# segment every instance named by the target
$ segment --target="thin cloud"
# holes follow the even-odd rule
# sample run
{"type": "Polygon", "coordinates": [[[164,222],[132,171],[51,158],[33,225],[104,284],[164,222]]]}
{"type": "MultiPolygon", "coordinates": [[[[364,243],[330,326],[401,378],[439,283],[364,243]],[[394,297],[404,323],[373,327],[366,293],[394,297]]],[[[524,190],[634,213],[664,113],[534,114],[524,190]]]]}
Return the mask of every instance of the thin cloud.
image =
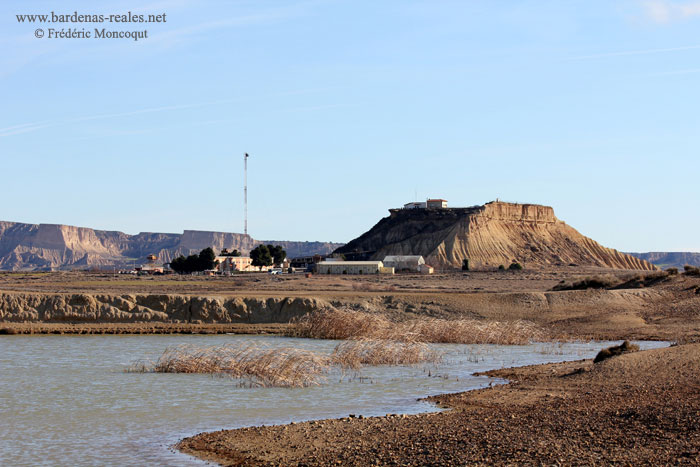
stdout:
{"type": "Polygon", "coordinates": [[[672,71],[653,73],[649,76],[663,76],[676,75],[691,74],[700,73],[700,69],[689,69],[685,70],[682,70],[672,71]]]}
{"type": "Polygon", "coordinates": [[[675,21],[687,19],[698,16],[700,16],[700,1],[682,2],[676,2],[668,0],[645,0],[642,4],[646,17],[659,24],[667,24],[675,21]]]}
{"type": "Polygon", "coordinates": [[[690,50],[700,49],[700,45],[690,45],[692,46],[687,46],[668,48],[649,49],[626,51],[603,53],[579,56],[569,58],[569,60],[582,60],[600,58],[622,56],[642,55],[651,54],[674,52],[690,50]]]}
{"type": "MultiPolygon", "coordinates": [[[[230,103],[247,101],[292,95],[317,93],[334,88],[329,87],[327,88],[314,88],[285,91],[265,96],[238,98],[233,98],[187,104],[154,107],[139,109],[132,111],[116,113],[89,115],[63,120],[35,122],[21,124],[0,128],[0,137],[4,137],[38,130],[46,128],[90,121],[127,117],[144,114],[162,112],[190,109],[230,103]]],[[[328,107],[333,107],[336,105],[330,105],[326,106],[319,106],[316,110],[328,107]]],[[[299,110],[308,110],[308,108],[299,110]]]]}

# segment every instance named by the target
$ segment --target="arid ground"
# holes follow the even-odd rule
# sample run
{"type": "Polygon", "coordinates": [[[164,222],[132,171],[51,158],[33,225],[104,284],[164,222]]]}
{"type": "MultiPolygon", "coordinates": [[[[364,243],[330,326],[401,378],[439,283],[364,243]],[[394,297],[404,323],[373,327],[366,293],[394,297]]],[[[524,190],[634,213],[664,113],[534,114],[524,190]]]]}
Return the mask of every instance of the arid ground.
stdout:
{"type": "Polygon", "coordinates": [[[105,332],[109,333],[188,332],[278,332],[289,318],[323,306],[386,314],[397,320],[426,316],[448,319],[469,318],[480,320],[529,320],[547,329],[554,335],[578,338],[692,340],[700,337],[699,295],[700,277],[680,274],[647,284],[623,284],[627,279],[650,276],[658,273],[572,267],[549,270],[511,272],[481,271],[444,273],[430,276],[412,275],[378,276],[322,276],[251,274],[227,277],[128,276],[103,273],[0,273],[0,327],[8,332],[105,332]],[[616,287],[553,291],[556,286],[571,284],[590,277],[603,278],[616,287]],[[174,303],[185,303],[189,300],[207,301],[209,308],[198,314],[191,305],[184,313],[174,303]],[[226,301],[248,301],[245,314],[234,315],[227,311],[226,301]],[[93,307],[76,308],[65,314],[62,303],[91,302],[93,307]],[[106,306],[119,308],[121,314],[100,313],[106,306]],[[39,305],[35,303],[48,298],[59,305],[39,305]],[[268,309],[270,300],[283,305],[268,309]],[[305,306],[283,306],[291,302],[305,306]]]}
{"type": "Polygon", "coordinates": [[[424,316],[445,319],[472,319],[486,321],[528,320],[547,330],[554,338],[660,339],[679,343],[669,348],[630,353],[595,364],[585,361],[494,371],[489,374],[510,380],[510,384],[472,392],[435,397],[435,402],[452,409],[443,413],[362,419],[351,418],[208,433],[183,440],[178,447],[186,452],[227,465],[389,465],[540,464],[700,464],[700,352],[700,312],[700,277],[682,274],[667,275],[645,272],[574,268],[512,272],[454,272],[430,276],[408,275],[365,277],[274,276],[258,274],[220,278],[198,277],[136,277],[97,273],[0,274],[0,294],[6,302],[0,332],[111,333],[188,332],[284,332],[287,325],[280,317],[294,314],[249,313],[245,319],[229,314],[191,314],[185,321],[167,313],[167,303],[204,297],[224,310],[228,299],[259,303],[305,303],[295,313],[319,306],[381,314],[398,321],[424,316]],[[65,303],[96,301],[98,308],[116,297],[147,311],[150,301],[138,297],[159,297],[156,322],[91,319],[87,316],[52,314],[21,315],[22,306],[33,307],[48,295],[65,299],[65,303]],[[575,283],[595,277],[598,288],[587,288],[575,283]],[[43,320],[25,316],[50,316],[43,320]]]}

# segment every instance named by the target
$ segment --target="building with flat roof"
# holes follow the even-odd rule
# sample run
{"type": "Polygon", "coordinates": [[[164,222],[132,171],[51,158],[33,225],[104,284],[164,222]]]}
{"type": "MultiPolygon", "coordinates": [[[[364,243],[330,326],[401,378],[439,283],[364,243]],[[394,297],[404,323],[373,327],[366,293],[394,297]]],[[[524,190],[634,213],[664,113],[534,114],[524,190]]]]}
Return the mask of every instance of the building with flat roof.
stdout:
{"type": "Polygon", "coordinates": [[[385,267],[381,261],[322,261],[316,265],[318,275],[319,274],[378,274],[382,273],[393,274],[395,269],[385,267]]]}
{"type": "Polygon", "coordinates": [[[428,209],[438,209],[447,208],[447,200],[441,199],[428,199],[426,203],[428,209]]]}
{"type": "Polygon", "coordinates": [[[383,261],[385,267],[393,267],[397,272],[402,271],[406,271],[419,272],[419,266],[425,264],[424,256],[416,255],[387,255],[383,261]]]}

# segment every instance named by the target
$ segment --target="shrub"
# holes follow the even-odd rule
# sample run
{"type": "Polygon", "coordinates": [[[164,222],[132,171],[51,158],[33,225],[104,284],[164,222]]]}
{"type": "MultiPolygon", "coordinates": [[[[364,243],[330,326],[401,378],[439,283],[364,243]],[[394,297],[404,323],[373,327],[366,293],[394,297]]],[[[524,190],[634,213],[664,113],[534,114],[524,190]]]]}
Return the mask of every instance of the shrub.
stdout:
{"type": "Polygon", "coordinates": [[[498,268],[499,271],[504,271],[505,269],[504,265],[499,265],[498,268]]]}
{"type": "Polygon", "coordinates": [[[293,348],[263,348],[253,345],[199,347],[187,345],[167,348],[156,362],[136,362],[126,371],[141,373],[149,372],[160,373],[195,373],[225,376],[247,380],[253,385],[266,387],[270,386],[281,387],[302,387],[318,385],[321,377],[329,368],[329,359],[309,351],[293,348]]]}
{"type": "Polygon", "coordinates": [[[639,350],[639,346],[635,344],[631,344],[629,341],[625,340],[623,343],[617,346],[612,346],[601,350],[596,356],[593,363],[598,363],[614,356],[620,355],[624,353],[637,351],[639,350]]]}
{"type": "Polygon", "coordinates": [[[529,321],[513,321],[507,322],[467,320],[448,320],[432,318],[422,318],[396,323],[383,316],[361,312],[336,310],[315,312],[294,320],[289,332],[291,336],[326,339],[358,339],[365,338],[391,340],[407,342],[453,343],[472,344],[497,344],[510,345],[527,344],[534,340],[546,340],[548,336],[538,327],[529,321]]]}
{"type": "Polygon", "coordinates": [[[507,268],[510,270],[522,270],[523,268],[523,267],[520,263],[516,262],[514,262],[507,268]]]}
{"type": "Polygon", "coordinates": [[[421,363],[438,363],[441,359],[442,355],[430,348],[427,344],[416,342],[400,342],[391,340],[375,339],[364,339],[343,341],[336,346],[331,357],[332,362],[346,368],[357,370],[364,365],[413,365],[421,363]]]}
{"type": "Polygon", "coordinates": [[[693,266],[689,265],[685,265],[684,268],[684,274],[688,276],[700,276],[700,268],[693,266]]]}
{"type": "Polygon", "coordinates": [[[612,287],[620,284],[622,282],[617,277],[610,275],[605,275],[603,276],[596,276],[586,277],[578,281],[571,283],[560,283],[552,289],[556,291],[565,290],[575,290],[598,289],[612,287]]]}
{"type": "Polygon", "coordinates": [[[671,268],[668,268],[664,271],[670,276],[677,275],[678,273],[678,269],[674,267],[669,267],[671,268]]]}

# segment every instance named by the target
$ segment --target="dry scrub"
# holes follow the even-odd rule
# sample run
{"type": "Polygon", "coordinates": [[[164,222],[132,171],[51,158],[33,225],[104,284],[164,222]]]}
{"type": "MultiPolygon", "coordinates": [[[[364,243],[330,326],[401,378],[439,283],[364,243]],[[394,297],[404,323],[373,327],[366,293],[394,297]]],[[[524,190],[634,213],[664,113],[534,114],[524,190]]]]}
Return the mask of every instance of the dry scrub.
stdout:
{"type": "Polygon", "coordinates": [[[356,339],[365,338],[411,342],[479,344],[523,345],[535,341],[548,340],[544,331],[531,322],[523,321],[502,322],[494,321],[485,322],[473,320],[448,320],[425,318],[396,323],[383,316],[360,312],[336,310],[311,313],[293,321],[290,336],[326,339],[356,339]]]}
{"type": "Polygon", "coordinates": [[[219,375],[249,381],[251,386],[274,387],[305,387],[319,385],[334,364],[346,369],[358,370],[365,365],[413,365],[421,363],[438,363],[442,354],[430,348],[427,344],[415,342],[399,342],[383,340],[362,339],[339,343],[330,356],[294,348],[263,348],[250,344],[237,346],[231,345],[200,347],[189,345],[183,345],[167,348],[156,362],[140,361],[131,365],[126,371],[133,373],[186,373],[219,375]]]}
{"type": "Polygon", "coordinates": [[[441,360],[442,354],[434,350],[427,344],[416,342],[400,342],[384,340],[366,339],[344,341],[338,345],[331,356],[331,360],[342,367],[357,370],[364,365],[413,365],[423,363],[437,363],[441,360]]]}
{"type": "Polygon", "coordinates": [[[235,346],[231,345],[200,347],[188,345],[167,348],[156,362],[136,362],[127,371],[132,372],[181,373],[190,373],[211,374],[249,380],[254,385],[266,387],[270,386],[281,387],[306,387],[320,384],[321,377],[328,371],[330,363],[328,358],[309,351],[292,348],[261,348],[254,345],[235,346]]]}

